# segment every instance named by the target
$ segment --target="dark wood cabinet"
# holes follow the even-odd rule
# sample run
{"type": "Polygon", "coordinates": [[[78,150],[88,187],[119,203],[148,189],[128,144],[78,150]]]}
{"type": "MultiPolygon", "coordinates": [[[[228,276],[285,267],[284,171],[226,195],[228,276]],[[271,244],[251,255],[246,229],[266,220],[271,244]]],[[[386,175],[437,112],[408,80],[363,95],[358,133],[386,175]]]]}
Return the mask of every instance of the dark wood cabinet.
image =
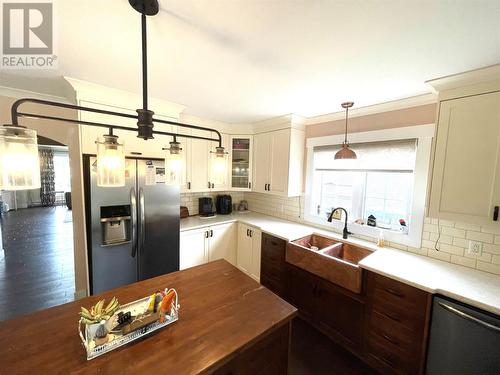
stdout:
{"type": "Polygon", "coordinates": [[[262,244],[261,283],[298,308],[299,315],[332,339],[353,353],[383,374],[422,374],[425,367],[426,347],[432,298],[431,294],[390,278],[364,270],[362,293],[357,294],[334,284],[293,265],[285,262],[286,242],[263,233],[262,244]]]}
{"type": "Polygon", "coordinates": [[[286,375],[288,368],[288,356],[290,333],[290,324],[286,324],[240,353],[235,356],[227,363],[213,372],[214,375],[286,375]]]}
{"type": "Polygon", "coordinates": [[[358,353],[362,351],[363,339],[363,328],[362,324],[364,316],[364,302],[359,296],[349,295],[347,291],[343,291],[340,287],[325,281],[320,281],[317,314],[318,318],[318,322],[323,329],[338,342],[352,351],[358,353]]]}
{"type": "Polygon", "coordinates": [[[366,356],[368,364],[385,374],[422,374],[424,370],[428,329],[432,296],[426,292],[389,278],[368,271],[366,275],[367,299],[366,322],[366,356]]]}
{"type": "Polygon", "coordinates": [[[286,241],[269,235],[265,233],[262,234],[261,249],[261,270],[260,283],[280,296],[283,297],[285,293],[286,276],[285,273],[285,261],[286,241]]]}
{"type": "Polygon", "coordinates": [[[286,300],[299,309],[299,314],[304,318],[311,320],[317,315],[317,301],[318,279],[317,277],[291,265],[287,265],[286,269],[287,275],[286,282],[286,300]]]}
{"type": "Polygon", "coordinates": [[[346,290],[292,265],[287,264],[286,269],[287,274],[286,299],[299,309],[299,314],[330,337],[356,354],[361,354],[363,347],[363,329],[362,325],[364,314],[364,302],[361,297],[356,297],[346,290]]]}

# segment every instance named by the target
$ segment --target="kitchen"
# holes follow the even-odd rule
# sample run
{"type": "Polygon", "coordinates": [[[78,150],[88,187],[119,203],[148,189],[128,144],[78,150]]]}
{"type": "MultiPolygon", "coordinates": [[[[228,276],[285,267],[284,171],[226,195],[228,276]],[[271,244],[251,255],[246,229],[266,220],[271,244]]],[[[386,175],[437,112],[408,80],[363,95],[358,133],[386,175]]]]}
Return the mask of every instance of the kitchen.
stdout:
{"type": "MultiPolygon", "coordinates": [[[[293,26],[303,16],[316,34],[334,35],[325,16],[340,11],[340,5],[293,2],[238,4],[261,21],[245,21],[241,8],[230,2],[218,2],[233,18],[195,2],[115,1],[101,8],[54,1],[58,63],[56,70],[2,70],[0,116],[3,127],[0,137],[1,181],[4,192],[39,187],[37,135],[51,138],[68,146],[71,178],[75,289],[74,301],[0,322],[0,362],[7,373],[24,373],[43,370],[48,373],[156,371],[186,373],[333,373],[434,374],[497,373],[500,368],[500,252],[498,159],[500,120],[500,59],[497,3],[485,1],[483,9],[470,10],[471,4],[437,7],[423,17],[432,24],[449,11],[450,55],[428,62],[441,47],[430,36],[440,30],[405,30],[425,52],[418,60],[409,46],[393,43],[380,52],[394,71],[383,79],[375,73],[384,67],[365,63],[361,82],[353,71],[338,68],[350,77],[333,79],[336,67],[322,65],[331,55],[318,62],[313,57],[325,45],[320,42],[309,44],[293,26]],[[324,73],[325,83],[309,82],[317,90],[312,97],[305,84],[300,102],[288,94],[295,89],[268,75],[277,70],[292,80],[297,72],[288,71],[279,59],[296,50],[290,45],[277,55],[262,55],[274,42],[263,43],[271,17],[283,13],[283,30],[293,34],[310,52],[296,58],[297,65],[314,66],[324,73]],[[109,45],[81,32],[84,22],[92,22],[94,35],[105,35],[107,27],[121,30],[109,45]],[[188,80],[200,58],[211,58],[204,72],[205,80],[188,80]],[[248,87],[248,77],[269,85],[269,91],[248,87]],[[415,59],[413,71],[389,57],[415,59]],[[126,63],[114,65],[112,50],[129,57],[126,63]],[[473,28],[482,46],[460,35],[473,28]],[[105,69],[95,70],[95,55],[103,53],[105,69]],[[262,47],[246,42],[249,27],[262,47]],[[91,52],[79,55],[72,46],[83,45],[91,52]],[[169,61],[164,46],[179,53],[169,61]],[[251,72],[266,65],[259,79],[251,72]],[[233,80],[242,86],[230,94],[233,80]],[[170,74],[161,67],[168,60],[170,74]],[[179,82],[172,72],[184,74],[179,82]]],[[[380,16],[363,15],[364,21],[378,24],[386,7],[365,4],[380,16]]],[[[402,16],[418,9],[417,2],[408,2],[409,9],[391,4],[402,16]]],[[[3,250],[2,264],[16,255],[3,250]]],[[[361,51],[350,51],[345,41],[346,54],[351,58],[361,51]]],[[[348,23],[336,27],[349,30],[348,23]]]]}

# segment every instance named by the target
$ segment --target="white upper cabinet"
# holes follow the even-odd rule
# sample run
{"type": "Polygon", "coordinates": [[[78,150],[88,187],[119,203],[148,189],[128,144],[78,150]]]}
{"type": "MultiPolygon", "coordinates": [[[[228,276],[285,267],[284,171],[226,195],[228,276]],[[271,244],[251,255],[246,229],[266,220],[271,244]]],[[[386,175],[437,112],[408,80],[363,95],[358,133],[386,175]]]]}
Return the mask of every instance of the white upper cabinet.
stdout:
{"type": "Polygon", "coordinates": [[[233,135],[230,137],[229,152],[229,169],[230,177],[229,182],[231,190],[250,191],[252,182],[253,160],[252,161],[253,149],[253,137],[249,135],[233,135]]]}
{"type": "Polygon", "coordinates": [[[268,164],[270,159],[270,136],[266,133],[262,133],[254,136],[254,152],[253,175],[253,185],[252,190],[258,192],[267,192],[267,185],[269,181],[269,177],[270,169],[268,164]]]}
{"type": "Polygon", "coordinates": [[[283,196],[297,196],[301,194],[303,187],[303,164],[304,158],[305,136],[304,131],[293,128],[289,128],[264,133],[260,133],[254,136],[254,160],[253,177],[254,179],[253,190],[259,192],[283,196]]]}
{"type": "Polygon", "coordinates": [[[463,222],[470,222],[482,225],[495,223],[494,218],[495,207],[500,206],[500,92],[496,92],[443,101],[440,104],[430,202],[429,216],[463,222]]]}
{"type": "Polygon", "coordinates": [[[190,139],[190,163],[187,168],[190,169],[190,181],[188,181],[191,192],[202,192],[210,190],[209,181],[209,166],[208,159],[209,161],[210,142],[205,140],[195,139],[190,139]]]}
{"type": "Polygon", "coordinates": [[[427,82],[439,92],[438,121],[435,140],[433,165],[429,201],[429,217],[496,227],[499,223],[500,195],[500,64],[451,76],[441,78],[427,82]]]}
{"type": "MultiPolygon", "coordinates": [[[[209,163],[208,163],[210,187],[211,191],[225,191],[229,190],[230,184],[229,180],[230,172],[230,164],[229,160],[230,154],[230,143],[229,145],[230,136],[227,134],[221,134],[222,138],[222,145],[225,149],[226,154],[225,161],[225,172],[222,180],[221,180],[215,176],[215,172],[211,162],[215,149],[219,146],[219,142],[210,142],[209,157],[208,156],[209,163]]],[[[217,138],[216,133],[212,133],[212,138],[217,138]]]]}

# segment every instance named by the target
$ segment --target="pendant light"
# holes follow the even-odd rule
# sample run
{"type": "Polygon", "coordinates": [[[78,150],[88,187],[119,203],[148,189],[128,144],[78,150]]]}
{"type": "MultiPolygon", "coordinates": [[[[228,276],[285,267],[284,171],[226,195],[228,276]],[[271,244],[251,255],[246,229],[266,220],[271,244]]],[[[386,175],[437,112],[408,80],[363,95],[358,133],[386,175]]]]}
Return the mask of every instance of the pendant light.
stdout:
{"type": "Polygon", "coordinates": [[[166,184],[171,185],[181,185],[183,176],[183,154],[182,150],[181,145],[174,136],[174,141],[169,142],[171,148],[165,148],[166,153],[165,156],[165,166],[166,184]]]}
{"type": "Polygon", "coordinates": [[[110,134],[103,136],[103,139],[99,139],[96,141],[97,147],[97,185],[101,187],[116,187],[125,186],[125,159],[124,144],[118,142],[118,136],[114,135],[110,130],[110,134]]]}
{"type": "Polygon", "coordinates": [[[0,188],[6,190],[20,190],[40,188],[40,165],[38,151],[37,135],[36,131],[19,126],[9,125],[4,125],[0,130],[0,188]]]}
{"type": "Polygon", "coordinates": [[[347,136],[348,116],[348,110],[355,104],[352,102],[345,102],[340,105],[346,110],[345,129],[345,136],[344,141],[342,145],[342,148],[335,154],[334,158],[335,160],[344,159],[357,159],[356,153],[352,150],[349,148],[349,144],[347,140],[347,136]]]}
{"type": "Polygon", "coordinates": [[[227,154],[222,146],[222,135],[218,130],[211,128],[168,120],[154,117],[154,112],[148,108],[147,28],[147,17],[156,15],[159,11],[159,5],[158,0],[129,0],[129,4],[141,15],[142,81],[142,108],[136,110],[137,114],[109,110],[32,98],[22,98],[15,101],[11,107],[12,124],[5,126],[0,131],[0,188],[7,189],[30,189],[40,187],[40,171],[36,133],[19,125],[19,117],[56,121],[109,129],[109,134],[97,140],[97,164],[98,186],[107,187],[117,187],[125,185],[125,156],[123,144],[118,142],[118,137],[113,134],[113,130],[117,130],[137,133],[137,137],[145,140],[152,139],[157,135],[173,137],[174,141],[170,143],[170,147],[165,159],[172,172],[170,182],[178,184],[182,178],[182,150],[176,138],[196,139],[218,143],[214,151],[210,151],[213,158],[211,180],[215,183],[225,183],[227,166],[227,154]],[[111,116],[121,120],[126,119],[134,119],[138,122],[136,128],[106,123],[31,112],[20,111],[19,107],[24,103],[28,103],[52,107],[70,109],[83,112],[111,116]],[[154,129],[155,122],[166,125],[173,125],[184,129],[195,130],[218,135],[216,137],[164,131],[154,129]]]}
{"type": "Polygon", "coordinates": [[[224,151],[224,147],[215,147],[216,152],[211,151],[210,153],[211,157],[210,162],[210,169],[211,175],[210,177],[212,182],[219,185],[225,185],[226,183],[227,173],[228,153],[224,151]]]}

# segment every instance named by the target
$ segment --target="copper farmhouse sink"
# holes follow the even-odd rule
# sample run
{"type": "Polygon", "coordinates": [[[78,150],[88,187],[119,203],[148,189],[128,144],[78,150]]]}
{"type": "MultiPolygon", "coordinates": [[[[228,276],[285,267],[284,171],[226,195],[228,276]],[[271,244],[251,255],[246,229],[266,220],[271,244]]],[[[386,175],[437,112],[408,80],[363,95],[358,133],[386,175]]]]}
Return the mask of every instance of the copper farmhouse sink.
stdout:
{"type": "Polygon", "coordinates": [[[331,282],[356,293],[360,293],[362,284],[362,269],[358,266],[359,261],[368,256],[371,252],[370,250],[329,238],[313,234],[308,236],[292,241],[287,244],[286,258],[287,262],[325,279],[331,282]]]}

